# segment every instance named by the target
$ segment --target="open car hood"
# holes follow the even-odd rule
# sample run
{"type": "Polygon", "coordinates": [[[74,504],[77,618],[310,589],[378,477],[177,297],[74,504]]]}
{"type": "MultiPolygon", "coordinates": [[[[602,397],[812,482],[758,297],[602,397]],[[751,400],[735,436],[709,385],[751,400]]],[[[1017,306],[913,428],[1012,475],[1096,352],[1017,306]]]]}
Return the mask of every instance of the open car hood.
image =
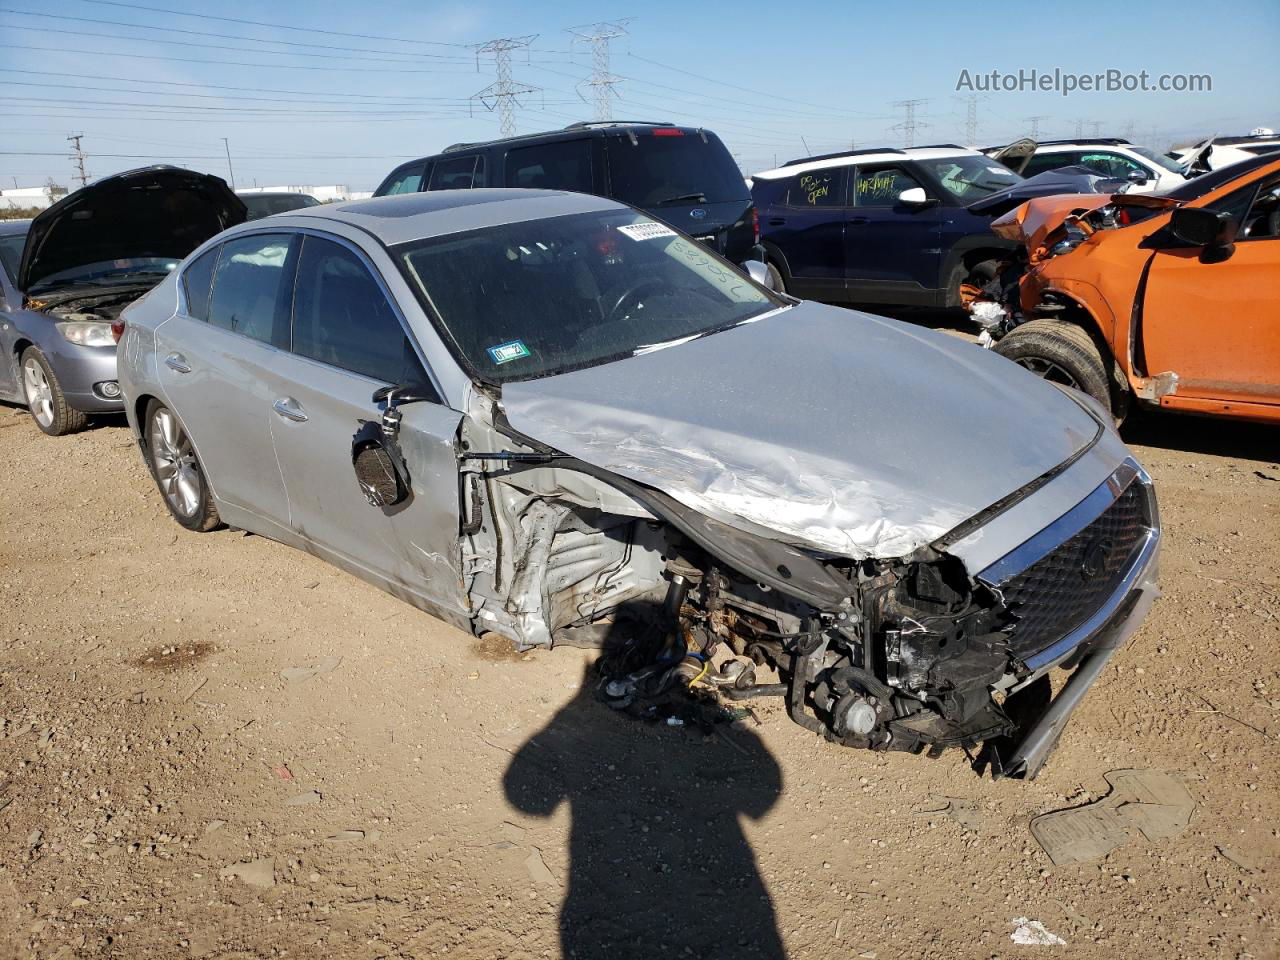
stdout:
{"type": "Polygon", "coordinates": [[[1086,194],[1090,193],[1111,195],[1128,188],[1126,181],[1118,178],[1107,178],[1084,166],[1069,166],[1044,172],[1028,178],[1004,190],[978,200],[967,207],[971,212],[995,216],[1003,213],[1032,198],[1068,194],[1086,194]]]}
{"type": "Polygon", "coordinates": [[[60,272],[94,263],[152,257],[182,259],[206,239],[246,219],[246,207],[221,178],[171,166],[157,165],[105,177],[72,193],[39,214],[31,223],[19,268],[16,286],[24,292],[44,279],[60,272]]]}
{"type": "Polygon", "coordinates": [[[727,331],[600,366],[503,387],[502,404],[513,428],[574,457],[660,491],[707,516],[748,532],[850,559],[904,557],[1073,456],[1100,434],[1101,425],[1063,392],[998,356],[956,338],[877,316],[806,302],[727,331]]]}

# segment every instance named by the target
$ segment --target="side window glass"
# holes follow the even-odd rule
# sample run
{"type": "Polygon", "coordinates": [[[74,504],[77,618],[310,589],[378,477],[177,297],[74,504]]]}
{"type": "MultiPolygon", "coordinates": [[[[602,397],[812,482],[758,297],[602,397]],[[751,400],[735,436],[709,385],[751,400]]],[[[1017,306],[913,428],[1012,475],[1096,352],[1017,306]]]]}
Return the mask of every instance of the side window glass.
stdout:
{"type": "Polygon", "coordinates": [[[1250,208],[1257,187],[1256,183],[1251,183],[1246,186],[1234,191],[1206,206],[1210,209],[1220,213],[1227,213],[1243,225],[1243,221],[1250,208]]]}
{"type": "Polygon", "coordinates": [[[398,318],[372,275],[356,255],[338,243],[308,235],[303,241],[294,292],[293,353],[386,383],[429,382],[398,318]]]}
{"type": "Polygon", "coordinates": [[[211,289],[214,270],[217,263],[220,247],[214,247],[193,261],[184,271],[182,279],[189,315],[197,320],[208,321],[211,289]]]}
{"type": "Polygon", "coordinates": [[[919,182],[900,168],[868,169],[859,168],[856,180],[855,206],[894,206],[898,204],[898,197],[903,191],[922,186],[919,182]]]}
{"type": "Polygon", "coordinates": [[[509,187],[561,190],[592,193],[591,139],[578,139],[509,150],[506,160],[506,182],[509,187]]]}
{"type": "Polygon", "coordinates": [[[1079,163],[1105,177],[1118,178],[1124,178],[1133,171],[1139,171],[1151,178],[1151,173],[1137,163],[1121,155],[1109,152],[1087,152],[1081,154],[1079,163]]]}
{"type": "Polygon", "coordinates": [[[481,155],[476,158],[476,163],[472,186],[475,188],[482,188],[487,185],[485,156],[481,155]]]}
{"type": "Polygon", "coordinates": [[[837,167],[806,172],[792,178],[787,195],[787,206],[802,208],[818,208],[839,207],[844,205],[844,189],[846,168],[837,167]]]}
{"type": "Polygon", "coordinates": [[[1264,182],[1259,189],[1255,199],[1242,224],[1240,236],[1244,239],[1280,238],[1280,182],[1274,178],[1269,182],[1264,182]]]}
{"type": "Polygon", "coordinates": [[[401,168],[394,172],[391,177],[376,193],[380,196],[418,192],[422,187],[422,182],[425,170],[425,163],[419,163],[401,168]]]}
{"type": "Polygon", "coordinates": [[[1077,162],[1076,158],[1069,152],[1061,153],[1038,153],[1032,156],[1023,170],[1021,176],[1028,178],[1049,171],[1072,165],[1077,162]]]}
{"type": "Polygon", "coordinates": [[[477,159],[474,155],[438,160],[431,173],[428,190],[471,189],[474,185],[474,175],[477,159]]]}
{"type": "Polygon", "coordinates": [[[208,323],[267,343],[280,343],[282,333],[277,324],[282,298],[288,296],[288,287],[283,282],[291,237],[286,234],[258,234],[231,239],[222,245],[208,307],[208,323]]]}

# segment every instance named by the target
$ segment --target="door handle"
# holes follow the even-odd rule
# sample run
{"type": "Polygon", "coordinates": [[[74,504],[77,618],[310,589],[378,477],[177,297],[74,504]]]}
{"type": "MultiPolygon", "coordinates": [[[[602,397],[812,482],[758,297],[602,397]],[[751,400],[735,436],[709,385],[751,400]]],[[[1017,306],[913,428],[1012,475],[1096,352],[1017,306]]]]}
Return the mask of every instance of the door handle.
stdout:
{"type": "Polygon", "coordinates": [[[185,374],[191,372],[192,368],[186,363],[185,358],[179,353],[171,353],[165,359],[165,364],[172,369],[179,373],[185,374]]]}
{"type": "Polygon", "coordinates": [[[864,225],[870,222],[869,218],[865,217],[853,217],[848,220],[849,225],[864,225]]]}
{"type": "Polygon", "coordinates": [[[771,217],[768,221],[769,225],[776,226],[784,225],[786,223],[786,219],[782,217],[771,217]]]}
{"type": "Polygon", "coordinates": [[[274,400],[273,409],[280,417],[296,422],[306,422],[309,418],[293,398],[285,397],[274,400]]]}

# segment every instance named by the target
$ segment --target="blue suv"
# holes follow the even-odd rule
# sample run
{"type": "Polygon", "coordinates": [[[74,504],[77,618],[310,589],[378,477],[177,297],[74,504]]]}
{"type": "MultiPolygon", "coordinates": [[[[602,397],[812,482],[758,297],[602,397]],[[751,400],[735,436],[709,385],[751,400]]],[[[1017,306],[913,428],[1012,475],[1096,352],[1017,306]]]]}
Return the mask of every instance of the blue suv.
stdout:
{"type": "Polygon", "coordinates": [[[1013,246],[990,232],[991,219],[1033,196],[1094,191],[1107,182],[1092,172],[1070,167],[1027,180],[979,152],[952,145],[917,148],[860,150],[796,160],[753,176],[752,195],[760,219],[762,240],[773,285],[795,296],[829,302],[936,307],[959,307],[959,286],[968,280],[985,284],[1013,246]]]}

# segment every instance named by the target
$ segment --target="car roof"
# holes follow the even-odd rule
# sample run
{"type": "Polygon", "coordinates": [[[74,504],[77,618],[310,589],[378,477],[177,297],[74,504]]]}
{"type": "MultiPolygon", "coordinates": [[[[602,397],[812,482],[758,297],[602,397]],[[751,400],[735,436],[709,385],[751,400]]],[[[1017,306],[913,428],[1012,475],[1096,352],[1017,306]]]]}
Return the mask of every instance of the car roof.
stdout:
{"type": "Polygon", "coordinates": [[[792,161],[788,165],[752,174],[753,178],[778,179],[813,170],[826,169],[862,164],[914,160],[925,160],[944,159],[963,156],[983,156],[976,151],[965,148],[953,147],[928,147],[899,149],[889,148],[872,151],[854,151],[838,155],[821,157],[808,161],[792,161]]]}
{"type": "Polygon", "coordinates": [[[436,153],[426,154],[399,164],[396,169],[413,163],[446,157],[452,154],[506,145],[525,146],[546,142],[554,142],[603,136],[637,130],[650,130],[654,128],[674,128],[688,134],[697,134],[706,128],[681,125],[668,122],[646,121],[584,121],[570,124],[562,129],[544,131],[483,141],[453,143],[436,153]]]}
{"type": "MultiPolygon", "coordinates": [[[[468,190],[434,191],[401,194],[313,206],[275,215],[272,222],[306,226],[316,221],[332,221],[349,225],[375,237],[387,246],[428,238],[511,223],[603,210],[631,210],[625,204],[595,196],[564,191],[478,188],[468,190]]],[[[252,221],[248,226],[261,225],[263,221],[252,221]]]]}
{"type": "Polygon", "coordinates": [[[250,197],[307,197],[311,199],[312,195],[301,191],[258,191],[237,191],[237,196],[243,198],[250,197]]]}
{"type": "Polygon", "coordinates": [[[4,220],[0,220],[0,235],[6,236],[23,234],[27,232],[32,221],[29,219],[8,219],[4,220]]]}

